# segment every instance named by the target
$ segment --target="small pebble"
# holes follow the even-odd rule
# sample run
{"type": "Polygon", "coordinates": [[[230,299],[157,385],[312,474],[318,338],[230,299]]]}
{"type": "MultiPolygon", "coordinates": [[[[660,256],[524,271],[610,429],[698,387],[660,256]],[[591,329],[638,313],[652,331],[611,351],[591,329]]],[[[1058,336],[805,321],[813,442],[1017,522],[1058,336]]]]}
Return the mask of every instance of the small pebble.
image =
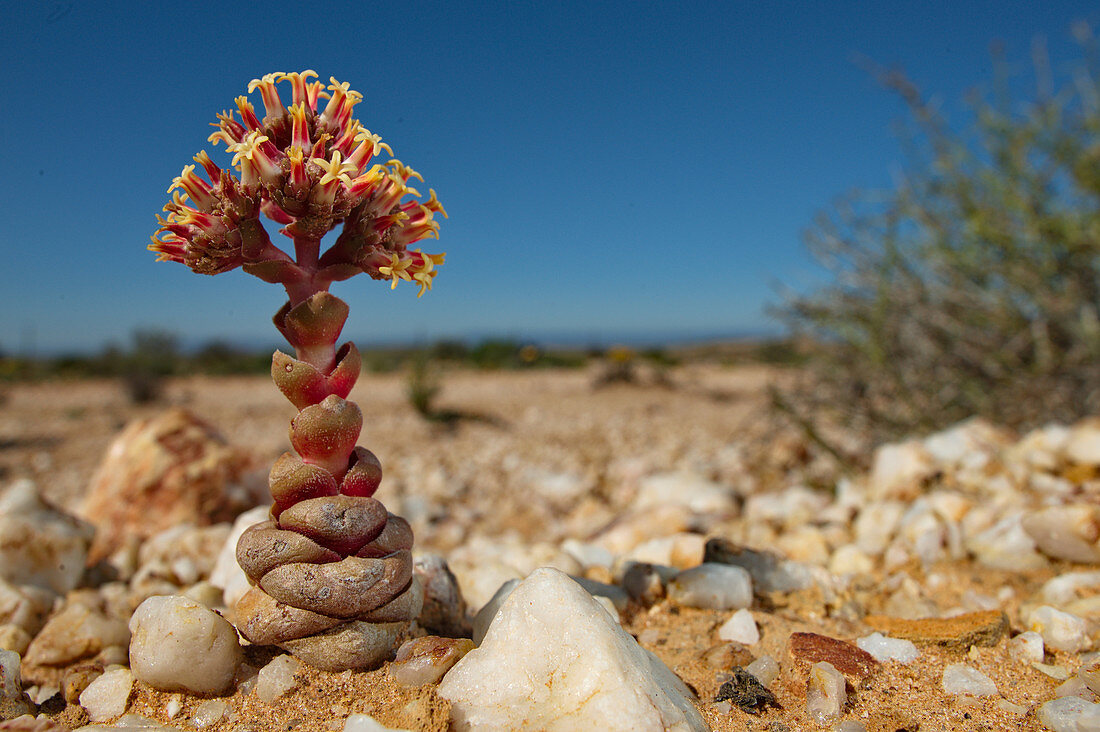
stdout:
{"type": "Polygon", "coordinates": [[[846,720],[841,722],[834,728],[835,732],[866,732],[866,728],[865,725],[857,720],[846,720]]]}
{"type": "Polygon", "coordinates": [[[417,686],[436,683],[467,653],[475,647],[470,639],[453,639],[434,636],[426,636],[407,641],[398,649],[395,660],[389,665],[389,672],[398,683],[407,686],[417,686]]]}
{"type": "Polygon", "coordinates": [[[1048,605],[1043,605],[1032,611],[1029,620],[1029,625],[1032,630],[1041,634],[1046,646],[1054,649],[1075,653],[1088,649],[1091,644],[1088,634],[1086,622],[1081,618],[1048,605]]]}
{"type": "Polygon", "coordinates": [[[990,678],[980,671],[964,664],[950,664],[944,670],[942,681],[942,686],[945,692],[952,695],[989,696],[996,696],[998,692],[995,684],[990,678]]]}
{"type": "Polygon", "coordinates": [[[745,608],[751,605],[753,594],[751,577],[748,571],[740,567],[715,563],[705,563],[679,573],[669,582],[668,595],[678,603],[691,607],[719,610],[727,610],[745,608]]]}
{"type": "Polygon", "coordinates": [[[221,720],[229,708],[225,701],[216,699],[206,701],[199,705],[191,718],[192,723],[199,729],[208,727],[216,723],[221,720]]]}
{"type": "Polygon", "coordinates": [[[919,653],[915,645],[909,640],[891,638],[876,632],[856,640],[856,646],[869,653],[879,662],[894,660],[904,664],[910,663],[919,657],[919,653]]]}
{"type": "Polygon", "coordinates": [[[829,662],[818,662],[811,667],[807,683],[806,709],[810,717],[819,725],[825,726],[831,724],[839,719],[847,702],[846,681],[843,675],[829,662]]]}
{"type": "Polygon", "coordinates": [[[172,696],[166,704],[165,711],[166,716],[170,719],[174,719],[181,709],[182,707],[181,697],[177,694],[172,696]]]}
{"type": "Polygon", "coordinates": [[[258,698],[265,703],[269,704],[295,687],[297,683],[294,678],[294,674],[301,669],[301,663],[291,655],[285,654],[276,657],[262,668],[258,673],[255,691],[258,698]]]}
{"type": "Polygon", "coordinates": [[[770,655],[764,654],[759,657],[746,666],[745,670],[754,676],[765,686],[769,686],[778,678],[780,671],[779,663],[770,655]]]}
{"type": "Polygon", "coordinates": [[[718,630],[718,636],[721,640],[737,642],[747,645],[753,645],[760,641],[759,630],[751,612],[744,608],[735,612],[718,630]]]}
{"type": "Polygon", "coordinates": [[[1067,696],[1044,703],[1039,707],[1037,715],[1040,722],[1053,732],[1076,732],[1097,729],[1097,725],[1100,721],[1100,705],[1075,696],[1067,696]]]}
{"type": "Polygon", "coordinates": [[[1023,663],[1029,664],[1043,661],[1045,656],[1043,637],[1036,631],[1027,631],[1012,638],[1007,645],[1011,657],[1023,663]]]}
{"type": "Polygon", "coordinates": [[[79,703],[86,710],[92,722],[102,722],[120,716],[125,711],[133,688],[134,676],[129,669],[117,669],[104,673],[89,684],[79,696],[79,703]]]}
{"type": "Polygon", "coordinates": [[[368,715],[364,714],[353,714],[348,717],[345,722],[343,728],[343,732],[411,732],[403,729],[385,727],[368,715]]]}

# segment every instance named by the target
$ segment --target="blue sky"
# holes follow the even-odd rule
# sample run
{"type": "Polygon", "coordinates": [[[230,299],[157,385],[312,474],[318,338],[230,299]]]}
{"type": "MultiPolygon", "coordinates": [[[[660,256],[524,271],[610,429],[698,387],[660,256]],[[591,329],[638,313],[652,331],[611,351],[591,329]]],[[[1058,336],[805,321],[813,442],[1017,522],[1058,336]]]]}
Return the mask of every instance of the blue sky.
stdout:
{"type": "Polygon", "coordinates": [[[207,278],[175,264],[157,264],[145,248],[172,178],[202,148],[226,166],[224,147],[210,147],[208,123],[263,72],[309,69],[350,82],[365,98],[356,115],[437,191],[449,214],[436,247],[449,255],[432,292],[417,301],[413,287],[390,289],[363,276],[332,288],[353,307],[345,335],[364,342],[493,334],[537,338],[566,335],[607,341],[649,335],[734,333],[774,328],[762,311],[777,300],[775,283],[806,287],[817,274],[799,239],[815,214],[845,190],[887,186],[902,160],[892,129],[902,107],[854,61],[859,55],[902,68],[954,110],[966,91],[991,79],[990,42],[1001,39],[1013,64],[1026,73],[1034,37],[1045,36],[1056,71],[1078,56],[1069,28],[1081,18],[1100,28],[1100,8],[1092,2],[685,2],[249,3],[47,2],[2,10],[0,53],[4,104],[0,127],[6,142],[0,179],[0,241],[8,265],[1,269],[0,350],[94,350],[107,341],[126,343],[135,328],[169,329],[191,343],[215,338],[252,343],[277,343],[269,318],[284,300],[281,289],[237,272],[207,278]]]}

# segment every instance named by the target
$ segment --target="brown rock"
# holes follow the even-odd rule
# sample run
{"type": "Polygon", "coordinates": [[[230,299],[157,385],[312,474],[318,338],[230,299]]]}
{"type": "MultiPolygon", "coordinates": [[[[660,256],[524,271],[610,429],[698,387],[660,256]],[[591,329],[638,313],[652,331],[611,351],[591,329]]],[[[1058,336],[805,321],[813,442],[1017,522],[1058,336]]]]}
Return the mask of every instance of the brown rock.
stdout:
{"type": "Polygon", "coordinates": [[[788,650],[795,661],[811,664],[827,661],[843,674],[865,679],[872,675],[880,664],[868,653],[848,642],[815,633],[797,632],[792,634],[789,641],[788,650]]]}
{"type": "Polygon", "coordinates": [[[971,646],[994,646],[1006,635],[1009,626],[1007,617],[1003,612],[994,610],[970,613],[949,618],[908,619],[876,615],[865,616],[864,622],[873,629],[891,637],[909,640],[917,644],[932,644],[965,651],[971,646]]]}
{"type": "Polygon", "coordinates": [[[415,686],[438,683],[450,668],[476,646],[470,639],[454,639],[435,636],[426,636],[407,641],[399,648],[395,659],[389,667],[389,672],[398,683],[408,686],[415,686]]]}
{"type": "Polygon", "coordinates": [[[424,600],[422,608],[417,618],[419,625],[434,634],[450,637],[470,637],[472,630],[470,621],[467,615],[467,605],[456,578],[443,557],[435,554],[425,554],[417,557],[414,563],[414,575],[424,587],[424,600]]]}
{"type": "Polygon", "coordinates": [[[125,543],[127,537],[147,538],[169,527],[185,523],[201,525],[232,521],[235,516],[260,501],[263,486],[248,486],[243,491],[230,488],[244,486],[253,460],[245,451],[231,446],[209,425],[184,409],[174,408],[156,416],[131,422],[113,442],[92,481],[81,513],[98,528],[88,560],[93,563],[111,554],[125,543]]]}

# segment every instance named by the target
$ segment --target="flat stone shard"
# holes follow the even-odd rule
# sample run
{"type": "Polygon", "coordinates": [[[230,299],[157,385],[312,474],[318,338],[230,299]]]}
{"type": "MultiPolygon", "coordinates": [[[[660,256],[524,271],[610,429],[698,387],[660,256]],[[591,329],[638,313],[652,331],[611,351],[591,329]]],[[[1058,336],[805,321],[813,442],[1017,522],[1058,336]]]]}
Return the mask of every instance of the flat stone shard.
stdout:
{"type": "Polygon", "coordinates": [[[948,618],[933,618],[909,619],[875,615],[866,616],[863,620],[865,624],[887,636],[909,640],[917,644],[930,644],[965,650],[972,645],[985,646],[995,646],[1008,631],[1008,618],[1001,610],[969,613],[948,618]]]}
{"type": "Polygon", "coordinates": [[[596,600],[560,570],[538,568],[508,596],[487,631],[480,647],[469,652],[444,678],[437,692],[452,702],[453,727],[458,730],[535,729],[558,730],[582,729],[652,731],[709,729],[692,702],[692,694],[677,676],[621,629],[596,600]]]}

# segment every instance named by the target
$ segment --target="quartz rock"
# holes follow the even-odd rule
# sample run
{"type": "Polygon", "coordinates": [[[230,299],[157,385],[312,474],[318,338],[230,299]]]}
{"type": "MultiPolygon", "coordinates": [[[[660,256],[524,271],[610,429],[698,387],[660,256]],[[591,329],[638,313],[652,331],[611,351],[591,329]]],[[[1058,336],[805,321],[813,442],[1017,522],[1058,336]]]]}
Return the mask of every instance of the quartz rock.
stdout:
{"type": "Polygon", "coordinates": [[[480,645],[489,627],[500,608],[511,593],[520,583],[520,579],[512,579],[502,585],[485,605],[478,612],[474,618],[472,625],[472,638],[475,645],[480,645]]]}
{"type": "Polygon", "coordinates": [[[367,714],[351,714],[346,720],[342,732],[411,732],[403,729],[385,727],[367,714]]]}
{"type": "Polygon", "coordinates": [[[728,488],[693,472],[660,473],[644,477],[640,482],[638,492],[633,506],[637,509],[644,509],[671,504],[685,506],[693,512],[715,518],[733,514],[737,508],[732,491],[728,488]]]}
{"type": "Polygon", "coordinates": [[[1073,562],[1100,564],[1100,506],[1083,503],[1046,508],[1025,516],[1022,521],[1023,528],[1034,540],[1042,552],[1052,557],[1073,562]]]}
{"type": "Polygon", "coordinates": [[[255,689],[256,696],[265,703],[269,704],[295,687],[296,683],[294,676],[302,667],[301,663],[291,655],[284,654],[276,657],[258,671],[255,689]]]}
{"type": "Polygon", "coordinates": [[[819,725],[825,726],[837,721],[841,715],[847,700],[847,683],[843,675],[829,663],[824,661],[816,663],[811,667],[807,681],[806,709],[810,717],[819,725]]]}
{"type": "Polygon", "coordinates": [[[907,442],[882,445],[874,451],[872,468],[869,477],[869,493],[876,498],[912,498],[920,494],[923,481],[932,475],[936,469],[933,458],[919,441],[913,440],[907,442]]]}
{"type": "Polygon", "coordinates": [[[1038,552],[1036,542],[1025,530],[1022,523],[1023,514],[1019,512],[1003,518],[988,528],[967,538],[965,542],[966,547],[980,563],[990,568],[1012,571],[1021,571],[1044,568],[1049,563],[1045,556],[1038,552]]]}
{"type": "Polygon", "coordinates": [[[1065,437],[1062,449],[1066,458],[1073,463],[1085,465],[1100,466],[1100,420],[1093,418],[1080,421],[1069,429],[1069,434],[1065,437]]]}
{"type": "Polygon", "coordinates": [[[458,639],[444,638],[436,636],[427,636],[407,641],[399,648],[395,659],[389,666],[389,672],[398,683],[407,686],[416,686],[436,683],[467,653],[475,647],[472,641],[464,638],[458,639]]]}
{"type": "Polygon", "coordinates": [[[1045,703],[1040,706],[1037,713],[1038,720],[1050,730],[1054,732],[1078,732],[1097,729],[1096,725],[1100,718],[1100,705],[1075,696],[1065,696],[1045,703]]]}
{"type": "Polygon", "coordinates": [[[82,659],[94,656],[107,647],[115,645],[126,646],[131,639],[126,621],[112,615],[102,602],[69,602],[50,619],[29,646],[25,658],[28,665],[63,666],[82,659]]]}
{"type": "Polygon", "coordinates": [[[56,595],[53,590],[31,585],[15,586],[0,578],[0,623],[13,625],[22,629],[32,637],[40,631],[46,622],[52,610],[56,595]]]}
{"type": "Polygon", "coordinates": [[[519,729],[524,727],[617,730],[704,730],[708,728],[691,701],[692,695],[683,682],[616,624],[592,597],[564,573],[551,569],[538,569],[515,588],[504,603],[485,636],[480,647],[469,652],[446,674],[437,692],[451,701],[454,729],[519,729]]]}
{"type": "Polygon", "coordinates": [[[759,631],[751,611],[743,608],[735,612],[718,630],[718,637],[723,640],[736,642],[748,645],[755,645],[760,639],[759,631]]]}
{"type": "Polygon", "coordinates": [[[136,609],[130,621],[130,663],[136,677],[154,688],[165,691],[188,691],[199,694],[217,694],[226,690],[232,682],[243,657],[235,628],[213,611],[191,600],[178,596],[155,596],[147,599],[136,609]]]}
{"type": "Polygon", "coordinates": [[[746,608],[753,602],[753,584],[751,576],[748,571],[740,567],[715,563],[705,563],[679,573],[669,582],[668,593],[670,598],[686,606],[719,610],[746,608]]]}
{"type": "Polygon", "coordinates": [[[790,592],[808,588],[815,583],[814,570],[804,564],[786,559],[776,554],[738,545],[721,538],[707,540],[705,547],[704,564],[715,563],[744,568],[751,576],[754,589],[759,592],[790,592]]]}
{"type": "Polygon", "coordinates": [[[780,669],[778,662],[771,656],[767,654],[763,654],[744,667],[746,671],[754,676],[765,686],[769,686],[779,677],[780,669]]]}
{"type": "Polygon", "coordinates": [[[891,638],[876,632],[856,640],[856,646],[870,654],[881,663],[892,660],[905,664],[911,663],[920,655],[916,647],[910,640],[891,638]]]}
{"type": "Polygon", "coordinates": [[[143,540],[171,527],[186,524],[199,526],[231,521],[241,512],[256,505],[264,492],[262,483],[249,474],[253,461],[248,452],[232,446],[208,424],[184,409],[172,408],[158,415],[133,421],[115,438],[91,482],[81,513],[98,529],[91,551],[92,561],[108,556],[131,539],[143,540]]]}
{"type": "Polygon", "coordinates": [[[57,595],[63,595],[76,587],[84,573],[88,553],[95,531],[91,525],[62,511],[43,500],[32,482],[20,479],[0,493],[0,579],[12,585],[29,585],[47,590],[57,595]]]}
{"type": "Polygon", "coordinates": [[[1060,611],[1048,605],[1043,605],[1032,611],[1029,617],[1029,628],[1041,634],[1046,646],[1053,649],[1075,653],[1087,649],[1091,644],[1086,623],[1083,619],[1071,614],[1060,611]]]}
{"type": "Polygon", "coordinates": [[[209,577],[210,583],[222,589],[225,607],[233,609],[250,587],[248,579],[236,558],[236,547],[241,535],[251,526],[269,519],[270,505],[261,505],[244,512],[236,518],[215,561],[209,577]]]}
{"type": "Polygon", "coordinates": [[[1040,596],[1044,602],[1062,609],[1075,601],[1082,595],[1089,591],[1100,591],[1100,571],[1090,571],[1088,572],[1069,572],[1053,578],[1045,583],[1040,591],[1040,596]]]}
{"type": "Polygon", "coordinates": [[[222,700],[207,700],[199,705],[191,717],[191,721],[197,728],[202,729],[215,724],[224,717],[229,708],[227,703],[222,700]]]}
{"type": "Polygon", "coordinates": [[[106,672],[90,683],[80,695],[79,700],[92,722],[103,722],[122,715],[128,704],[133,689],[134,677],[129,669],[121,668],[106,672]]]}
{"type": "Polygon", "coordinates": [[[957,663],[946,666],[943,673],[942,684],[945,693],[952,695],[993,696],[998,694],[996,686],[990,678],[980,671],[964,664],[957,663]]]}
{"type": "Polygon", "coordinates": [[[1026,664],[1041,663],[1045,657],[1045,651],[1043,637],[1036,631],[1026,631],[1012,638],[1007,645],[1011,657],[1026,664]]]}

